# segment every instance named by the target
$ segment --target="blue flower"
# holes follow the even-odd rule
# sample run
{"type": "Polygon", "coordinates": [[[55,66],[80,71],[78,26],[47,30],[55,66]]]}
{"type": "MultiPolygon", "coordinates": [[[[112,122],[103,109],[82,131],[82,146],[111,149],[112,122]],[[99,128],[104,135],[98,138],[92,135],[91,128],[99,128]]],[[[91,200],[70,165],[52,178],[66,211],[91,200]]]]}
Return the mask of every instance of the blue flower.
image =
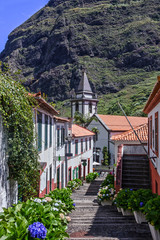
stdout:
{"type": "Polygon", "coordinates": [[[76,205],[74,202],[73,204],[74,208],[76,205]]]}
{"type": "Polygon", "coordinates": [[[130,189],[130,191],[133,191],[133,189],[130,189]]]}
{"type": "Polygon", "coordinates": [[[141,207],[145,204],[143,202],[140,202],[140,207],[141,207]]]}
{"type": "Polygon", "coordinates": [[[31,237],[35,238],[44,239],[46,238],[47,230],[43,224],[39,222],[34,222],[33,224],[29,225],[28,229],[30,233],[31,237]]]}

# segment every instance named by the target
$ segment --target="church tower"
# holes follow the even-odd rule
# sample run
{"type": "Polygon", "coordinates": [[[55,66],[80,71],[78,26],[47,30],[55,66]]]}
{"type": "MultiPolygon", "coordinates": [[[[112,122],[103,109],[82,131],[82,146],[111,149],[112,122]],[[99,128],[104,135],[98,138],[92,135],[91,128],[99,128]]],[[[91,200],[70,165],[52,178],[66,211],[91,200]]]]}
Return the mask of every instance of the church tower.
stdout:
{"type": "Polygon", "coordinates": [[[78,89],[76,92],[76,98],[71,100],[71,115],[73,119],[74,117],[75,112],[78,112],[82,114],[90,117],[94,114],[97,113],[97,105],[98,101],[97,98],[93,92],[92,93],[91,87],[88,80],[86,72],[83,70],[82,74],[82,78],[79,84],[78,89]]]}

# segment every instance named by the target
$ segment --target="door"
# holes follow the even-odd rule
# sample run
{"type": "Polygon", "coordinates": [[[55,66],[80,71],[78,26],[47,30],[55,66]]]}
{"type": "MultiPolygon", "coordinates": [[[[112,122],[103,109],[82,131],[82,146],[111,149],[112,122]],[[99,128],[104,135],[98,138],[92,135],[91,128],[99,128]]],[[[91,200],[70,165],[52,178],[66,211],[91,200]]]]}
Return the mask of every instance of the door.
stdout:
{"type": "Polygon", "coordinates": [[[83,178],[85,181],[86,173],[86,166],[83,166],[83,178]]]}
{"type": "Polygon", "coordinates": [[[81,164],[79,167],[79,179],[81,179],[81,164]]]}
{"type": "Polygon", "coordinates": [[[59,180],[60,176],[60,168],[57,168],[57,187],[59,190],[60,186],[60,178],[59,180]]]}
{"type": "Polygon", "coordinates": [[[88,159],[88,175],[90,172],[90,159],[88,159]]]}
{"type": "Polygon", "coordinates": [[[61,168],[61,188],[64,188],[64,163],[62,163],[61,168]]]}

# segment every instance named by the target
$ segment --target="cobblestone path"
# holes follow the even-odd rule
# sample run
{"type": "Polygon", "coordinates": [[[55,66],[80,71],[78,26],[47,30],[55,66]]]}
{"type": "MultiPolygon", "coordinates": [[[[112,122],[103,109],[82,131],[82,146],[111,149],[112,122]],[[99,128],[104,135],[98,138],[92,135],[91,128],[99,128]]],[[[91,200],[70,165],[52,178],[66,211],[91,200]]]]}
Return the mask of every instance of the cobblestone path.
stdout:
{"type": "Polygon", "coordinates": [[[68,239],[75,240],[82,239],[87,240],[85,239],[91,240],[95,239],[100,240],[144,240],[152,240],[152,238],[149,229],[148,224],[145,223],[141,224],[137,224],[135,221],[134,216],[124,216],[118,212],[115,206],[100,206],[97,202],[97,193],[100,186],[103,180],[101,179],[96,179],[93,183],[89,184],[85,183],[81,188],[72,194],[72,198],[73,198],[76,205],[76,209],[69,215],[72,219],[68,227],[68,233],[71,237],[68,239]]]}

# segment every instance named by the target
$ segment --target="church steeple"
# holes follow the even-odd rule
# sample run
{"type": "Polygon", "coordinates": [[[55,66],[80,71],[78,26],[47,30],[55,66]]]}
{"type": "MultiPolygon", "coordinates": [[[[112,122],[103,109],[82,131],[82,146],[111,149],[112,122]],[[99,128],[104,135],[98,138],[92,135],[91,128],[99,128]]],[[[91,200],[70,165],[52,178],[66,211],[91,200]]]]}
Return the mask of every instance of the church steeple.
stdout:
{"type": "Polygon", "coordinates": [[[72,99],[71,101],[71,105],[72,117],[73,119],[74,117],[75,112],[78,112],[84,115],[90,116],[90,118],[93,114],[97,113],[97,103],[98,101],[93,92],[90,85],[87,75],[85,70],[82,70],[82,77],[79,83],[78,88],[76,92],[76,99],[72,99]]]}
{"type": "Polygon", "coordinates": [[[93,93],[90,86],[86,72],[83,70],[82,75],[82,76],[81,80],[79,84],[77,93],[80,92],[78,93],[82,92],[86,93],[84,92],[88,93],[87,92],[89,93],[93,93]]]}

